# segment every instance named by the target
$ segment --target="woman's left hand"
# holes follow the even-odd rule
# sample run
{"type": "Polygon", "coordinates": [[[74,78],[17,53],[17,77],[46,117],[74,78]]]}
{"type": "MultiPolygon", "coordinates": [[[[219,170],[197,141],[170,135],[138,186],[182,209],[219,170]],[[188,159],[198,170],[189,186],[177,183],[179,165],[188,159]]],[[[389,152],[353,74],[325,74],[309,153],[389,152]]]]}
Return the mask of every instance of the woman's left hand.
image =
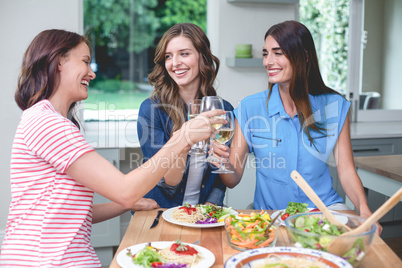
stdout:
{"type": "MultiPolygon", "coordinates": [[[[221,160],[222,161],[226,164],[227,163],[229,163],[228,157],[229,157],[231,151],[229,146],[222,144],[214,140],[213,141],[213,147],[214,157],[221,160]]],[[[210,163],[220,168],[222,162],[212,162],[210,163]]]]}
{"type": "MultiPolygon", "coordinates": [[[[379,223],[380,222],[376,222],[376,227],[377,227],[376,232],[380,237],[381,232],[382,234],[383,228],[379,223]]],[[[361,213],[360,216],[366,219],[370,217],[372,213],[368,214],[369,213],[361,213]]]]}
{"type": "Polygon", "coordinates": [[[158,208],[159,208],[159,206],[155,200],[147,198],[141,198],[141,199],[135,203],[131,209],[133,211],[141,211],[152,210],[158,208]]]}

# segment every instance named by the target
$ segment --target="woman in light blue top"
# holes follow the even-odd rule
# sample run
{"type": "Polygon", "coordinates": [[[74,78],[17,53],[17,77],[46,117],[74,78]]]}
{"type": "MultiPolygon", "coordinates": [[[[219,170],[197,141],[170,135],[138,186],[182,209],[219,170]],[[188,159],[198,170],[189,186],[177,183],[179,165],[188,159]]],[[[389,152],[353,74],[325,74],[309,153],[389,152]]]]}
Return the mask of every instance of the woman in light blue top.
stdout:
{"type": "Polygon", "coordinates": [[[270,27],[264,38],[263,63],[269,77],[269,90],[244,98],[235,111],[236,127],[231,148],[214,143],[215,156],[228,156],[235,174],[221,174],[222,182],[231,189],[239,183],[243,173],[248,153],[254,153],[256,170],[256,186],[254,200],[254,209],[285,209],[289,202],[307,202],[311,208],[315,206],[290,177],[292,171],[297,170],[305,179],[327,206],[335,205],[339,208],[343,201],[332,186],[332,179],[327,166],[328,157],[333,151],[340,181],[347,195],[363,217],[371,215],[360,179],[355,170],[351,145],[348,115],[350,104],[339,94],[325,85],[320,74],[314,43],[309,30],[301,23],[294,21],[286,21],[270,27]]]}

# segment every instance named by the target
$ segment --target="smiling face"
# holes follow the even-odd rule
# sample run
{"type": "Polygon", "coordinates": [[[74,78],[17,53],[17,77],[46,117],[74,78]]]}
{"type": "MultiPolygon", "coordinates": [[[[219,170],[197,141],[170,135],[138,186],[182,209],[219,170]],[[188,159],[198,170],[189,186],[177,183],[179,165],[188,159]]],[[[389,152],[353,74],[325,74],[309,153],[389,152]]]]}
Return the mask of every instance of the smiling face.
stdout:
{"type": "Polygon", "coordinates": [[[280,87],[284,87],[288,88],[293,74],[293,69],[289,60],[283,53],[279,45],[275,39],[270,35],[265,39],[265,44],[263,50],[263,64],[266,69],[269,76],[269,83],[277,83],[280,87]]]}
{"type": "Polygon", "coordinates": [[[190,90],[197,91],[199,87],[200,82],[199,69],[199,54],[196,50],[190,39],[186,37],[182,36],[178,36],[171,39],[168,43],[166,47],[165,54],[165,67],[170,76],[176,83],[179,87],[179,91],[190,90]]]}
{"type": "Polygon", "coordinates": [[[56,94],[60,96],[66,101],[71,104],[78,101],[84,100],[88,97],[87,88],[91,79],[92,81],[96,76],[92,70],[90,66],[90,61],[91,61],[89,48],[86,43],[81,43],[76,47],[70,50],[67,56],[61,59],[59,65],[60,79],[60,83],[58,88],[56,94]]]}

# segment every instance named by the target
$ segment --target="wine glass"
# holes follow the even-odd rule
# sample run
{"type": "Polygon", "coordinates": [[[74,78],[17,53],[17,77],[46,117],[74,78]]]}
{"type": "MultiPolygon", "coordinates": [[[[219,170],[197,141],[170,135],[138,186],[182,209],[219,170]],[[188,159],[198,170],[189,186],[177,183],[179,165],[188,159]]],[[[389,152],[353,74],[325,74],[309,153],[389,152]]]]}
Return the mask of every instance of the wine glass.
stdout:
{"type": "MultiPolygon", "coordinates": [[[[232,111],[226,111],[225,116],[224,114],[224,119],[227,120],[227,123],[222,125],[219,129],[216,137],[215,140],[222,144],[224,144],[228,142],[232,139],[234,132],[234,116],[232,111]]],[[[221,160],[221,165],[219,169],[211,172],[220,174],[225,173],[234,173],[234,171],[230,170],[228,170],[225,166],[225,162],[221,160]]]]}
{"type": "MultiPolygon", "coordinates": [[[[202,100],[200,99],[194,99],[189,102],[188,111],[188,120],[190,120],[194,118],[198,115],[200,114],[202,100]]],[[[192,146],[189,152],[189,154],[194,155],[206,155],[208,146],[208,140],[200,141],[192,146]]]]}
{"type": "MultiPolygon", "coordinates": [[[[201,107],[201,112],[211,111],[212,110],[219,109],[224,110],[224,106],[222,98],[221,98],[217,96],[205,96],[202,98],[201,107]]],[[[211,135],[210,140],[211,148],[209,156],[207,157],[205,161],[208,162],[218,162],[221,160],[214,157],[213,152],[213,137],[216,135],[211,135]]],[[[215,124],[211,126],[218,130],[222,125],[223,124],[215,124]]],[[[224,116],[220,115],[216,117],[220,117],[223,118],[223,117],[224,116]]]]}

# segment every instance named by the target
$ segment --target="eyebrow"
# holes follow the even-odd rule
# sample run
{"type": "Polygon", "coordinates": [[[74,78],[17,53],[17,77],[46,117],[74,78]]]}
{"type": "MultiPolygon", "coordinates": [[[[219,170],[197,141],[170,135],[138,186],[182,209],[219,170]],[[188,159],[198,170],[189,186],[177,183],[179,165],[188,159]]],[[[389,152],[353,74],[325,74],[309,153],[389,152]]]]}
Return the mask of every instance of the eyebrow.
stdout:
{"type": "MultiPolygon", "coordinates": [[[[275,47],[271,49],[274,51],[281,50],[281,48],[279,47],[275,47]]],[[[266,50],[264,47],[263,52],[267,52],[267,48],[266,50]]]]}
{"type": "MultiPolygon", "coordinates": [[[[193,49],[189,48],[182,48],[184,49],[180,49],[179,52],[186,51],[186,50],[190,50],[190,51],[193,49]]],[[[169,54],[173,52],[166,51],[165,54],[169,54]]]]}

